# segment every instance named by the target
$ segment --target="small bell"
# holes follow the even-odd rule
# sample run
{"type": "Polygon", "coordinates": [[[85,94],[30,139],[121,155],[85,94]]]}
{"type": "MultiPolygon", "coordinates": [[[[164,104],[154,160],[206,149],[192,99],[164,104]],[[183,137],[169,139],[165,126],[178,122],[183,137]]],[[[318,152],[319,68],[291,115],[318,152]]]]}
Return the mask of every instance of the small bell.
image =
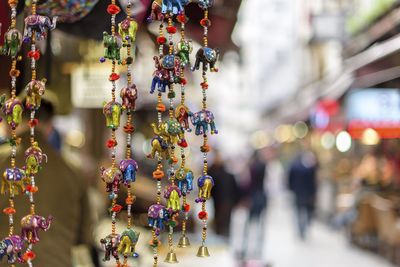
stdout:
{"type": "Polygon", "coordinates": [[[203,246],[200,246],[198,250],[197,257],[209,257],[210,255],[207,247],[202,245],[203,246]]]}
{"type": "Polygon", "coordinates": [[[190,246],[190,242],[188,237],[186,236],[181,236],[180,241],[179,239],[178,247],[183,248],[189,247],[190,246]]]}
{"type": "Polygon", "coordinates": [[[169,252],[168,253],[164,261],[167,263],[178,263],[177,257],[175,252],[171,251],[169,252]]]}

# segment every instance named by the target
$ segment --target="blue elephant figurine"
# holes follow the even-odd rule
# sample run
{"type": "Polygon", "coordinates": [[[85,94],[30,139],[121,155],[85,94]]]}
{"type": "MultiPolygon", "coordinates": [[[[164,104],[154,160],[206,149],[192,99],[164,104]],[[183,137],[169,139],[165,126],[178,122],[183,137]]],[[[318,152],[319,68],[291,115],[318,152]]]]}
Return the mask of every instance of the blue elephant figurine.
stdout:
{"type": "Polygon", "coordinates": [[[162,3],[162,8],[161,12],[164,14],[172,13],[172,14],[176,15],[182,12],[183,12],[185,4],[186,5],[190,1],[186,0],[163,0],[162,3]]]}
{"type": "Polygon", "coordinates": [[[178,170],[176,174],[177,185],[181,191],[182,195],[186,195],[192,191],[193,189],[193,181],[194,177],[193,172],[189,169],[182,166],[178,169],[178,170]]]}
{"type": "Polygon", "coordinates": [[[211,132],[211,134],[216,134],[219,132],[216,128],[214,120],[214,116],[212,112],[208,110],[203,109],[203,110],[193,113],[189,113],[191,120],[192,123],[195,127],[195,134],[198,135],[206,134],[208,132],[209,128],[208,126],[210,126],[211,132]]]}
{"type": "Polygon", "coordinates": [[[214,4],[214,0],[197,0],[197,4],[198,4],[200,8],[205,9],[211,8],[213,5],[214,4]]]}
{"type": "Polygon", "coordinates": [[[164,206],[160,204],[154,204],[149,207],[148,212],[148,223],[149,227],[151,227],[159,231],[164,229],[164,223],[166,223],[167,222],[169,217],[168,212],[164,206]]]}
{"type": "Polygon", "coordinates": [[[125,159],[121,161],[119,167],[122,173],[122,178],[124,185],[128,185],[128,184],[136,181],[136,173],[138,169],[138,165],[136,161],[132,159],[125,159]]]}
{"type": "Polygon", "coordinates": [[[13,264],[17,262],[19,263],[23,263],[24,261],[22,256],[22,252],[25,246],[24,241],[20,236],[16,235],[12,235],[12,236],[7,237],[0,241],[0,261],[2,260],[4,256],[7,256],[7,260],[9,264],[13,264]]]}

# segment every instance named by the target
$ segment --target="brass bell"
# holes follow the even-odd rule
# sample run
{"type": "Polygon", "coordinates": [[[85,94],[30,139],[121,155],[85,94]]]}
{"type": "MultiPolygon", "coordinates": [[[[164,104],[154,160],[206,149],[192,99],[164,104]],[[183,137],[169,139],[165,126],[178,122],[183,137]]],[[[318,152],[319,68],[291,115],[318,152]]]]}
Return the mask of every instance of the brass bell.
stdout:
{"type": "Polygon", "coordinates": [[[175,252],[170,251],[170,253],[169,251],[164,261],[167,263],[178,263],[177,257],[175,252]]]}
{"type": "Polygon", "coordinates": [[[197,253],[197,257],[209,257],[210,255],[207,247],[203,245],[201,246],[200,246],[197,253]]]}
{"type": "Polygon", "coordinates": [[[178,247],[183,248],[189,247],[190,246],[190,242],[188,237],[186,236],[181,236],[180,241],[179,239],[178,247]]]}

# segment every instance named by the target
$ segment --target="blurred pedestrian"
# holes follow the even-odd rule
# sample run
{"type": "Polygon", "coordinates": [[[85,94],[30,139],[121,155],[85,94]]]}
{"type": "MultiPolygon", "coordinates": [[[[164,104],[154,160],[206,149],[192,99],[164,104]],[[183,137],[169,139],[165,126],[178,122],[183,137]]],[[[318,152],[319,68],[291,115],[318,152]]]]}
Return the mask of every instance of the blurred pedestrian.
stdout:
{"type": "Polygon", "coordinates": [[[237,183],[234,176],[227,171],[223,160],[219,151],[217,149],[215,152],[215,157],[213,165],[210,168],[208,172],[217,181],[212,191],[213,201],[214,199],[215,217],[215,226],[216,234],[226,237],[229,237],[230,229],[231,216],[233,208],[235,207],[239,200],[239,192],[237,183]]]}
{"type": "Polygon", "coordinates": [[[291,162],[288,178],[289,189],[293,192],[297,219],[297,223],[299,236],[303,240],[306,238],[307,230],[313,218],[314,214],[317,189],[317,175],[318,165],[316,157],[310,150],[304,150],[291,162]]]}

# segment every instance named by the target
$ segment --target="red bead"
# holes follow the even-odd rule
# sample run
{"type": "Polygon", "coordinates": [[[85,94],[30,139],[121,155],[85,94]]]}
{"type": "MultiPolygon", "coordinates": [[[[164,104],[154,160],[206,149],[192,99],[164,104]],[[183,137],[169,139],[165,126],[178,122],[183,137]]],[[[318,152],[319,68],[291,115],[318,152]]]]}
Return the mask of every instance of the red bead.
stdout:
{"type": "Polygon", "coordinates": [[[28,252],[24,253],[23,258],[25,261],[31,260],[31,261],[35,259],[36,258],[36,254],[32,251],[26,251],[28,252]]]}
{"type": "Polygon", "coordinates": [[[16,212],[16,210],[14,208],[10,207],[3,209],[3,213],[7,215],[15,214],[16,212]]]}
{"type": "Polygon", "coordinates": [[[165,44],[167,40],[166,37],[162,36],[158,36],[160,37],[157,37],[157,43],[161,45],[161,44],[165,44]]]}
{"type": "Polygon", "coordinates": [[[177,30],[175,26],[167,26],[166,28],[167,32],[171,34],[175,34],[177,31],[177,30]]]}
{"type": "Polygon", "coordinates": [[[177,16],[177,18],[178,22],[182,23],[186,23],[188,21],[186,16],[184,15],[186,14],[181,14],[177,16]]]}
{"type": "Polygon", "coordinates": [[[108,148],[112,148],[116,146],[117,146],[117,141],[114,139],[109,139],[107,142],[107,146],[108,148]]]}
{"type": "Polygon", "coordinates": [[[211,25],[211,21],[208,19],[204,19],[204,18],[200,21],[200,25],[204,27],[210,27],[211,25]]]}
{"type": "Polygon", "coordinates": [[[208,89],[208,83],[204,82],[203,82],[199,85],[201,85],[202,89],[208,89]]]}
{"type": "Polygon", "coordinates": [[[28,53],[28,57],[30,58],[34,58],[36,61],[39,60],[40,56],[40,51],[38,50],[34,51],[29,51],[28,53]]]}
{"type": "Polygon", "coordinates": [[[187,84],[187,80],[185,78],[181,78],[181,83],[182,85],[186,85],[187,84]]]}
{"type": "Polygon", "coordinates": [[[116,15],[117,14],[121,11],[119,6],[118,6],[114,4],[110,4],[109,6],[108,4],[107,11],[108,13],[112,15],[116,15]]]}
{"type": "Polygon", "coordinates": [[[186,148],[188,145],[186,140],[185,139],[181,139],[178,143],[179,146],[183,148],[186,148]]]}
{"type": "Polygon", "coordinates": [[[135,129],[133,125],[125,125],[123,129],[125,133],[129,133],[130,134],[134,133],[135,129]]]}
{"type": "Polygon", "coordinates": [[[121,76],[116,73],[111,73],[109,77],[109,81],[115,81],[119,79],[120,77],[121,76]]]}
{"type": "Polygon", "coordinates": [[[199,219],[203,220],[207,220],[208,219],[208,215],[206,211],[200,211],[198,214],[199,219]]]}
{"type": "Polygon", "coordinates": [[[123,207],[121,205],[117,204],[113,206],[111,210],[114,212],[120,212],[121,211],[123,207]]]}
{"type": "Polygon", "coordinates": [[[189,204],[185,204],[184,206],[184,210],[185,212],[189,212],[190,210],[190,205],[189,204]]]}
{"type": "Polygon", "coordinates": [[[39,122],[38,119],[32,119],[34,120],[29,120],[28,123],[29,127],[32,128],[38,125],[39,122]]]}
{"type": "Polygon", "coordinates": [[[37,186],[27,185],[26,187],[26,191],[33,193],[36,193],[38,191],[38,187],[37,186]]]}

